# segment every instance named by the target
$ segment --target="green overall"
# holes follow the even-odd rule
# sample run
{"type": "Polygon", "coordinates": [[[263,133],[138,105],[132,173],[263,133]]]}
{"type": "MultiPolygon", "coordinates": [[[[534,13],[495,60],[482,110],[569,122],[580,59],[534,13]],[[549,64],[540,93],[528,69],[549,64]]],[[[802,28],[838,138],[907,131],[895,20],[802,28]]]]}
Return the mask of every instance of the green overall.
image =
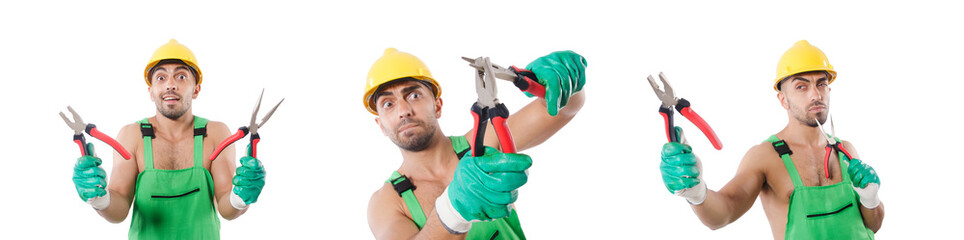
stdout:
{"type": "MultiPolygon", "coordinates": [[[[841,171],[843,179],[840,183],[826,186],[805,186],[802,181],[790,157],[792,153],[785,142],[773,135],[766,140],[771,143],[780,155],[793,183],[794,188],[789,201],[785,239],[874,239],[874,233],[864,225],[860,210],[858,197],[852,187],[850,176],[841,171]]],[[[838,152],[838,158],[841,169],[846,169],[845,161],[849,161],[845,154],[838,152]]]]}
{"type": "Polygon", "coordinates": [[[203,141],[207,120],[200,117],[194,116],[194,137],[193,166],[185,169],[171,170],[155,169],[153,161],[152,140],[154,133],[152,126],[146,118],[140,121],[144,144],[144,171],[138,174],[133,205],[133,215],[129,232],[129,239],[219,239],[220,222],[216,214],[213,202],[213,180],[210,172],[203,167],[202,163],[203,141]]]}
{"type": "MultiPolygon", "coordinates": [[[[522,231],[516,210],[512,209],[509,216],[507,217],[485,222],[473,222],[471,229],[466,235],[466,239],[496,239],[511,240],[526,239],[522,231]]],[[[426,215],[417,200],[414,193],[415,187],[407,177],[395,171],[387,182],[392,184],[394,188],[404,200],[416,225],[420,229],[426,224],[427,220],[426,215]]],[[[453,146],[453,150],[457,153],[459,158],[468,152],[470,147],[468,142],[464,136],[450,136],[453,146]]]]}

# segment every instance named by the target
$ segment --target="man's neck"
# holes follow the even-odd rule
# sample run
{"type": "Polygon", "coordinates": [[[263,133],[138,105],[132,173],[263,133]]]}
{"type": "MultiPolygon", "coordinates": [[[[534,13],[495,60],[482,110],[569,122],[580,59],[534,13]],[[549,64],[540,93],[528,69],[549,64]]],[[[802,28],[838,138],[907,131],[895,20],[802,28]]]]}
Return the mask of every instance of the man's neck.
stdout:
{"type": "Polygon", "coordinates": [[[817,127],[812,127],[804,123],[797,121],[792,121],[777,135],[784,135],[780,137],[788,142],[796,144],[803,144],[807,146],[826,146],[828,143],[821,130],[817,127]]]}
{"type": "Polygon", "coordinates": [[[154,121],[156,124],[153,125],[154,131],[160,135],[170,136],[175,137],[179,137],[185,133],[190,132],[190,134],[193,134],[193,126],[194,116],[190,110],[180,117],[176,119],[171,119],[166,117],[159,113],[155,114],[154,121]]]}
{"type": "Polygon", "coordinates": [[[424,150],[416,152],[400,149],[403,159],[403,163],[399,168],[399,172],[415,178],[431,179],[444,178],[451,174],[453,168],[454,169],[458,162],[451,160],[457,157],[453,149],[451,140],[438,131],[435,138],[430,146],[424,150]]]}

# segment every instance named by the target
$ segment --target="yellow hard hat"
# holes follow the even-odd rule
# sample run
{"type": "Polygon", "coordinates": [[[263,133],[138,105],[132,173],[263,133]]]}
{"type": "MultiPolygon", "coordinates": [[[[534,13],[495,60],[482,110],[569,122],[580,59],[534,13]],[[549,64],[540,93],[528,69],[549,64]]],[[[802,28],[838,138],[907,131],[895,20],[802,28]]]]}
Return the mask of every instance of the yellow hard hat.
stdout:
{"type": "Polygon", "coordinates": [[[412,78],[430,83],[434,88],[435,98],[439,97],[441,93],[441,89],[439,85],[433,77],[425,64],[419,59],[413,55],[393,48],[387,48],[384,52],[383,56],[376,61],[369,70],[365,87],[363,102],[367,110],[373,114],[378,115],[373,105],[372,95],[381,85],[394,80],[404,78],[412,78]]]}
{"type": "Polygon", "coordinates": [[[826,71],[829,76],[828,84],[833,82],[837,74],[833,68],[824,52],[822,51],[805,40],[800,40],[784,53],[780,59],[777,66],[776,77],[773,88],[779,91],[779,85],[784,78],[800,73],[814,71],[826,71]]]}
{"type": "Polygon", "coordinates": [[[149,62],[145,68],[144,73],[145,80],[148,86],[151,86],[150,74],[150,70],[161,61],[171,59],[179,60],[193,68],[197,75],[196,78],[198,84],[202,83],[202,74],[200,69],[198,66],[195,56],[192,51],[185,46],[179,43],[174,39],[171,40],[157,49],[153,54],[149,62]]]}

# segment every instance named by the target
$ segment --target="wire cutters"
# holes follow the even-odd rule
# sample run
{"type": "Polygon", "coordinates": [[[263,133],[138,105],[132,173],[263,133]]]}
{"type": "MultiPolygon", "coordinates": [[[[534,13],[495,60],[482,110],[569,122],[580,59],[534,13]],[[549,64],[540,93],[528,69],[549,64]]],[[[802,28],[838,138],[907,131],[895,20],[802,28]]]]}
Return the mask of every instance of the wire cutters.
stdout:
{"type": "Polygon", "coordinates": [[[260,136],[257,130],[269,119],[284,100],[284,98],[275,105],[261,120],[260,124],[256,123],[256,117],[261,105],[264,90],[263,89],[251,117],[249,126],[241,126],[236,133],[230,136],[222,142],[219,145],[210,156],[208,160],[215,160],[225,148],[244,137],[249,133],[251,134],[250,141],[250,156],[256,158],[257,158],[257,145],[260,140],[260,136]]]}
{"type": "Polygon", "coordinates": [[[74,121],[70,121],[62,111],[59,114],[65,122],[75,133],[72,140],[79,145],[82,156],[93,156],[93,153],[87,151],[85,138],[83,133],[85,132],[91,136],[100,140],[108,144],[126,160],[131,159],[131,154],[118,142],[114,139],[98,130],[94,124],[85,124],[79,114],[78,114],[69,106],[67,106],[68,111],[72,114],[74,121]]]}
{"type": "MultiPolygon", "coordinates": [[[[514,66],[511,66],[507,69],[498,65],[489,63],[491,69],[490,73],[497,79],[506,80],[511,82],[522,91],[533,95],[540,98],[545,98],[545,87],[536,81],[536,76],[532,71],[514,66]]],[[[476,61],[479,60],[465,57],[462,57],[463,60],[470,62],[470,66],[474,67],[481,70],[483,67],[476,61]]]]}
{"type": "Polygon", "coordinates": [[[515,144],[507,124],[507,120],[509,116],[509,112],[505,105],[499,102],[497,95],[497,88],[495,80],[500,74],[504,77],[508,77],[510,73],[515,74],[492,64],[488,57],[479,57],[474,59],[465,57],[461,58],[470,63],[469,65],[476,69],[475,84],[478,97],[477,101],[472,105],[471,110],[475,123],[473,129],[470,133],[470,144],[472,151],[472,156],[480,156],[484,155],[484,137],[487,124],[490,119],[499,140],[502,152],[507,153],[516,153],[515,144]]]}
{"type": "MultiPolygon", "coordinates": [[[[823,136],[827,139],[828,143],[825,147],[825,158],[824,162],[825,176],[826,178],[830,178],[829,163],[831,153],[836,150],[845,154],[848,159],[853,159],[850,153],[843,147],[841,142],[838,142],[833,139],[836,138],[832,135],[829,135],[824,131],[822,126],[818,120],[817,122],[818,128],[819,128],[823,136]]],[[[832,119],[831,122],[832,125],[832,119]]]]}
{"type": "Polygon", "coordinates": [[[679,142],[675,133],[673,133],[674,129],[673,107],[691,122],[695,124],[706,136],[715,148],[719,150],[723,147],[716,134],[704,119],[699,116],[696,112],[691,109],[690,102],[682,98],[677,98],[670,84],[668,83],[664,74],[660,71],[659,77],[666,91],[661,91],[659,86],[654,79],[652,75],[648,76],[647,79],[657,96],[662,102],[659,111],[664,119],[667,137],[669,142],[679,142]]]}

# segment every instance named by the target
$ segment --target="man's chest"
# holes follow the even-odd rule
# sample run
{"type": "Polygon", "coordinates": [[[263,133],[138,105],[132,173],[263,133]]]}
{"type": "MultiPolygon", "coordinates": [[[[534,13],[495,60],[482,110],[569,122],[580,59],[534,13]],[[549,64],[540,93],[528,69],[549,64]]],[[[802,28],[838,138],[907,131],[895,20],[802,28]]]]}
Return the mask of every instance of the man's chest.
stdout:
{"type": "Polygon", "coordinates": [[[825,151],[822,149],[817,150],[809,149],[800,149],[800,151],[795,151],[790,156],[792,165],[796,172],[796,176],[793,176],[794,173],[790,172],[781,157],[775,155],[772,160],[768,162],[766,178],[767,184],[774,196],[781,200],[788,201],[794,189],[793,177],[797,177],[803,185],[807,187],[822,186],[827,186],[839,183],[843,180],[842,175],[841,167],[835,152],[831,153],[829,157],[829,161],[825,161],[825,151]],[[830,176],[828,179],[826,171],[829,171],[830,176]]]}
{"type": "MultiPolygon", "coordinates": [[[[189,138],[177,139],[157,137],[148,143],[141,143],[138,151],[139,159],[139,170],[142,171],[145,169],[145,153],[150,154],[153,160],[153,167],[156,169],[169,170],[190,168],[194,165],[195,151],[195,143],[193,137],[189,138]],[[147,152],[147,147],[142,144],[150,144],[151,152],[147,152]]],[[[213,148],[209,149],[203,140],[200,146],[202,166],[209,170],[211,162],[207,160],[207,156],[213,151],[213,148]]]]}

